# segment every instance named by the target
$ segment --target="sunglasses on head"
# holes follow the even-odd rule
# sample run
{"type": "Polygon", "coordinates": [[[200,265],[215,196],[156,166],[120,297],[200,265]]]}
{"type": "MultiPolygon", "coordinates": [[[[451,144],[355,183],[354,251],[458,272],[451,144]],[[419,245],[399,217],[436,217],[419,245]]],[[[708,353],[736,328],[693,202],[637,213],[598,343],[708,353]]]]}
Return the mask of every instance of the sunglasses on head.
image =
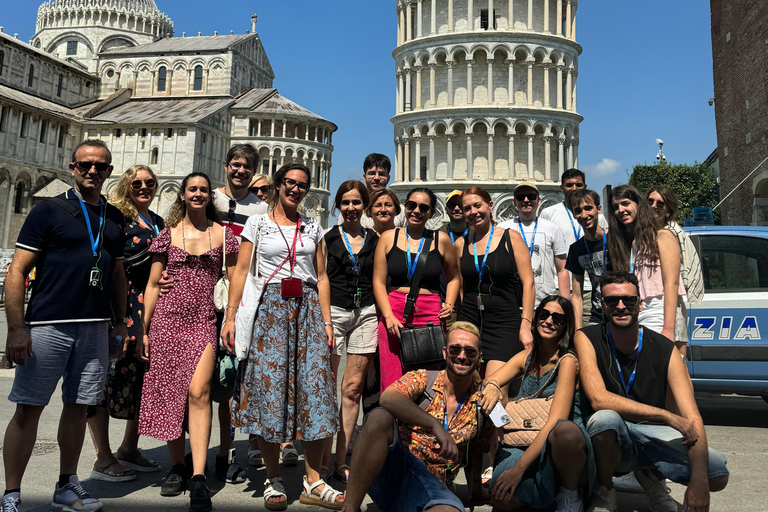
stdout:
{"type": "Polygon", "coordinates": [[[473,359],[477,357],[478,353],[477,349],[470,347],[466,347],[459,345],[451,345],[447,347],[448,353],[452,356],[456,357],[460,355],[463,351],[468,359],[473,359]]]}
{"type": "Polygon", "coordinates": [[[563,313],[551,312],[546,309],[541,309],[538,314],[538,320],[542,322],[547,321],[551,316],[553,324],[557,326],[561,326],[565,325],[566,321],[566,317],[563,313]]]}
{"type": "Polygon", "coordinates": [[[92,162],[80,161],[75,163],[81,172],[89,172],[93,166],[97,172],[102,173],[107,171],[110,165],[109,163],[103,162],[92,162]]]}
{"type": "Polygon", "coordinates": [[[515,197],[516,200],[521,202],[524,201],[534,201],[538,199],[538,194],[536,193],[523,193],[519,194],[516,194],[515,197]]]}
{"type": "Polygon", "coordinates": [[[146,180],[135,180],[130,183],[131,187],[135,190],[140,190],[143,185],[152,190],[156,185],[156,180],[150,178],[146,180]]]}
{"type": "Polygon", "coordinates": [[[411,211],[418,209],[423,215],[427,213],[432,209],[429,205],[422,203],[417,203],[414,201],[406,201],[405,206],[406,210],[411,211]]]}
{"type": "Polygon", "coordinates": [[[639,296],[603,296],[602,300],[606,305],[612,308],[616,308],[621,301],[624,305],[625,309],[633,309],[637,304],[639,300],[639,296]]]}

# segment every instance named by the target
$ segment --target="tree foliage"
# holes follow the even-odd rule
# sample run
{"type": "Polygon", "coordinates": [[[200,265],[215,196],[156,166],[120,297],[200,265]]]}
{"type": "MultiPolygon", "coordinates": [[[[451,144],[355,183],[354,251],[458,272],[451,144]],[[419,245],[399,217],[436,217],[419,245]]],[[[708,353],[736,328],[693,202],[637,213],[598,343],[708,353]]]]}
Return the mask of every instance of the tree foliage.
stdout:
{"type": "MultiPolygon", "coordinates": [[[[716,180],[705,164],[696,162],[692,165],[673,165],[665,162],[653,165],[635,165],[628,182],[646,194],[655,185],[664,185],[670,188],[675,192],[679,204],[678,221],[681,225],[685,219],[692,217],[692,208],[698,206],[707,206],[714,207],[719,201],[719,188],[716,180]]],[[[714,219],[716,224],[720,223],[720,209],[714,211],[714,219]]]]}

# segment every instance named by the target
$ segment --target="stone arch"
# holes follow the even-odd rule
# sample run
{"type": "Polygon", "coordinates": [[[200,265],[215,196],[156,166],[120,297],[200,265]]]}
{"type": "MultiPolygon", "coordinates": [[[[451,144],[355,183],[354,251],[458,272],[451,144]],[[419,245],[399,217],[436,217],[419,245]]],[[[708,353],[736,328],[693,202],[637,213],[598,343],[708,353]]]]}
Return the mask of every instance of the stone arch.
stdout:
{"type": "Polygon", "coordinates": [[[467,47],[463,44],[459,44],[451,48],[450,53],[450,60],[457,62],[459,57],[462,56],[466,59],[466,56],[470,54],[467,47]]]}
{"type": "Polygon", "coordinates": [[[166,69],[170,69],[170,63],[169,59],[165,58],[161,58],[154,62],[152,66],[152,69],[156,71],[161,67],[166,67],[166,69]]]}
{"type": "Polygon", "coordinates": [[[136,65],[136,69],[140,72],[144,72],[148,71],[152,68],[152,64],[147,60],[140,60],[136,65]]]}
{"type": "Polygon", "coordinates": [[[503,52],[506,57],[504,58],[509,58],[509,56],[513,54],[512,49],[511,51],[510,45],[503,43],[497,43],[490,47],[490,53],[494,55],[499,52],[503,52]]]}
{"type": "Polygon", "coordinates": [[[225,60],[219,57],[214,57],[208,64],[208,68],[216,72],[220,72],[226,69],[227,65],[225,60]]]}
{"type": "Polygon", "coordinates": [[[530,48],[524,44],[518,44],[513,47],[511,53],[515,58],[517,60],[521,60],[517,57],[519,53],[523,54],[522,60],[525,61],[531,54],[530,48]]]}
{"type": "Polygon", "coordinates": [[[48,53],[52,53],[53,50],[65,40],[70,39],[75,39],[85,45],[92,54],[95,53],[94,48],[90,40],[84,36],[82,32],[76,31],[67,31],[59,35],[49,42],[45,50],[48,53]]]}
{"type": "Polygon", "coordinates": [[[131,47],[137,46],[138,44],[136,40],[126,34],[120,34],[118,35],[113,35],[109,36],[102,41],[99,47],[99,53],[100,53],[110,48],[118,47],[122,46],[131,47]],[[111,43],[118,42],[122,42],[124,41],[130,43],[129,45],[111,45],[111,43]]]}
{"type": "Polygon", "coordinates": [[[185,71],[188,69],[188,65],[185,59],[176,59],[172,61],[172,69],[175,71],[185,71]]]}
{"type": "Polygon", "coordinates": [[[512,219],[517,216],[517,211],[514,205],[512,194],[503,194],[494,201],[494,218],[497,222],[501,222],[512,219]]]}

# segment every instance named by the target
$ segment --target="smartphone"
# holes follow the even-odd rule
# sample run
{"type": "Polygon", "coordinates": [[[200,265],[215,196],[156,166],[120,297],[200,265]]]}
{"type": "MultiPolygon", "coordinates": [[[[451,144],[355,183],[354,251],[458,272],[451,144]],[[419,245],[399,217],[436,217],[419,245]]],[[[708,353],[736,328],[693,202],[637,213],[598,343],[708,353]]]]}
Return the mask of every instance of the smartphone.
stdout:
{"type": "Polygon", "coordinates": [[[496,427],[500,428],[510,423],[511,421],[504,408],[501,403],[502,402],[497,402],[490,414],[490,417],[493,423],[496,427]]]}

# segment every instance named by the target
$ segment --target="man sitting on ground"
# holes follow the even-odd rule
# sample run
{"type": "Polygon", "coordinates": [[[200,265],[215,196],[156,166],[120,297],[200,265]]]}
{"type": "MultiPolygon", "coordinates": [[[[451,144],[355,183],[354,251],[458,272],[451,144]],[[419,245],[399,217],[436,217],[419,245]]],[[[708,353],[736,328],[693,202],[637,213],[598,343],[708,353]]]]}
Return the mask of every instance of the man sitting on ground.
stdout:
{"type": "Polygon", "coordinates": [[[718,492],[726,487],[729,474],[724,456],[708,447],[703,423],[694,398],[692,383],[682,360],[672,341],[637,324],[640,307],[637,277],[626,272],[610,271],[603,275],[600,282],[602,293],[603,311],[608,323],[585,327],[575,335],[575,343],[581,370],[580,375],[582,390],[588,400],[582,400],[582,406],[589,404],[595,412],[589,417],[586,427],[593,444],[599,484],[589,511],[617,512],[616,492],[611,481],[615,471],[633,471],[649,499],[649,509],[653,512],[677,511],[677,504],[669,495],[663,483],[664,477],[686,486],[683,511],[709,511],[710,492],[718,492]],[[671,392],[670,403],[675,403],[677,414],[667,409],[667,389],[671,392]]]}
{"type": "Polygon", "coordinates": [[[431,374],[424,370],[409,372],[385,390],[381,398],[382,407],[370,412],[356,443],[351,462],[350,478],[342,511],[358,512],[367,491],[378,508],[385,512],[394,511],[401,512],[420,511],[443,512],[465,511],[462,502],[449,489],[459,469],[468,457],[472,458],[470,484],[472,499],[488,498],[481,484],[482,455],[488,451],[491,437],[496,431],[489,417],[479,420],[480,379],[477,372],[482,356],[478,328],[467,322],[455,322],[449,332],[443,352],[446,360],[446,369],[438,373],[431,389],[427,389],[431,374]],[[419,404],[425,399],[431,400],[424,410],[419,404]]]}

